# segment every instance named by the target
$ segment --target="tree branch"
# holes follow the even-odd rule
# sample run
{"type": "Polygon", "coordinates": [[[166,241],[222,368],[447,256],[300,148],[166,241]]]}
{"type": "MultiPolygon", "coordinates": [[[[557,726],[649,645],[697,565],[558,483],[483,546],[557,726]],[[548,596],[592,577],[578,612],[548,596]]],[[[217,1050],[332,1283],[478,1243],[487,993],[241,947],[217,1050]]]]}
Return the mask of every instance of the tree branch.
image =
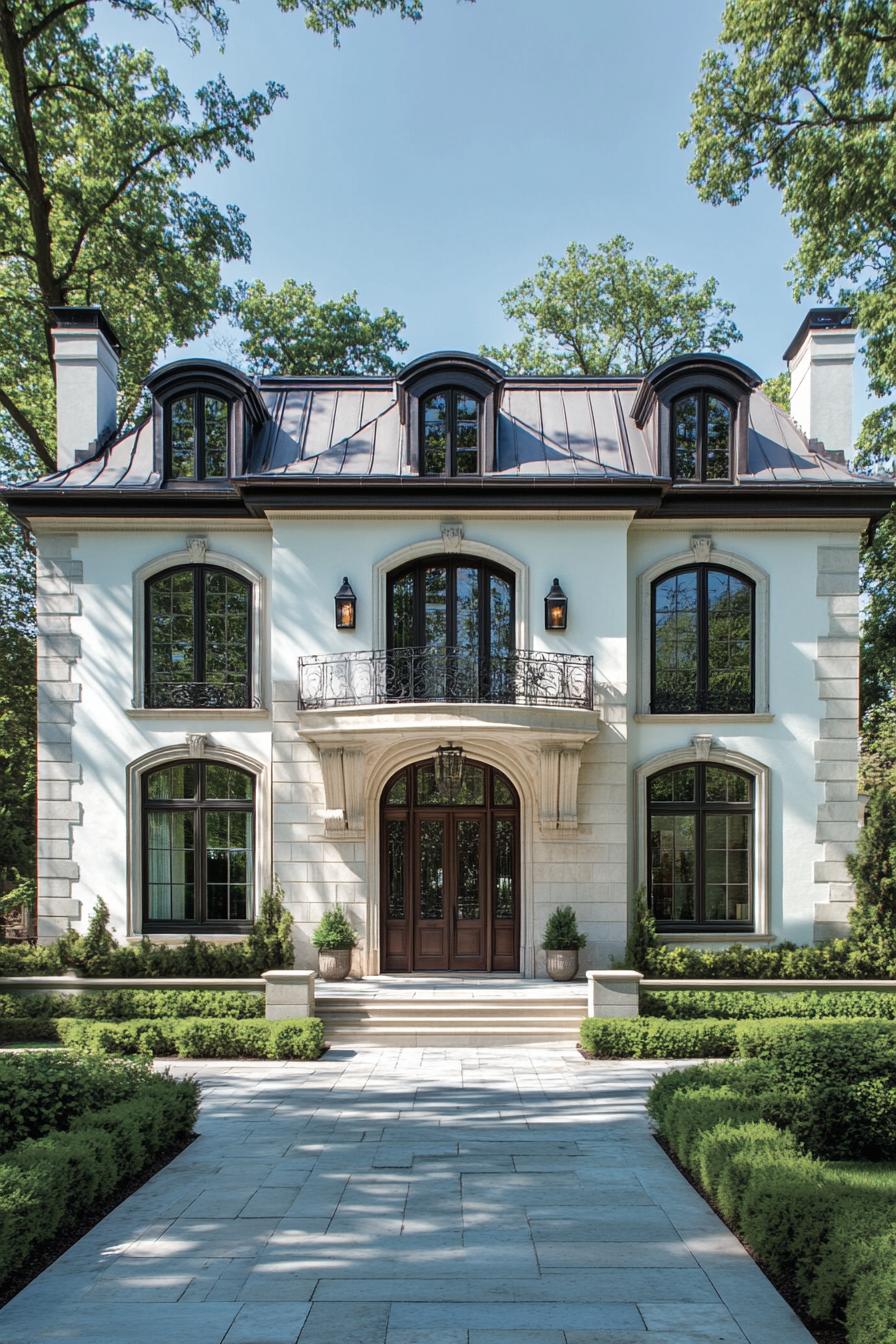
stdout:
{"type": "Polygon", "coordinates": [[[6,410],[19,429],[25,434],[42,464],[50,471],[56,471],[56,463],[54,457],[37,428],[29,418],[13,401],[0,385],[0,406],[6,410]]]}

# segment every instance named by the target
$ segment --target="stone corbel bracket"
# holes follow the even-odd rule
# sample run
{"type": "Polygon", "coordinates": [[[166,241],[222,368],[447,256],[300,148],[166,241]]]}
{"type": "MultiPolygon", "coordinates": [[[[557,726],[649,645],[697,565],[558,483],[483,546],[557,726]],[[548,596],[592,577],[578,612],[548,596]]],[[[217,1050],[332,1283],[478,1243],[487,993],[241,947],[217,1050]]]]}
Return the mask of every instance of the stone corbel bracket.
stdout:
{"type": "Polygon", "coordinates": [[[359,750],[340,747],[320,747],[319,754],[325,794],[324,825],[327,833],[342,835],[348,832],[358,834],[364,831],[364,753],[359,750]]]}
{"type": "Polygon", "coordinates": [[[577,804],[578,779],[583,743],[542,746],[539,750],[539,820],[542,831],[547,833],[576,831],[578,825],[577,804]]]}

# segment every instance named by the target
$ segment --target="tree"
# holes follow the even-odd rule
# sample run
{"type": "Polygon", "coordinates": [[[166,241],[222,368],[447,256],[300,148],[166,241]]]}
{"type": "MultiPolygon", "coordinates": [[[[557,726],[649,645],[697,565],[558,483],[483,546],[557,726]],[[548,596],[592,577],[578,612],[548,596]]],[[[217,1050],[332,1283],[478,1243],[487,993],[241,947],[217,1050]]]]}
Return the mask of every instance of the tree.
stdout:
{"type": "Polygon", "coordinates": [[[515,344],[481,350],[511,372],[531,374],[597,374],[646,372],[672,356],[701,349],[723,350],[742,337],[731,318],[734,306],[717,298],[717,282],[711,278],[699,285],[694,272],[683,272],[650,256],[642,261],[631,257],[632,243],[618,235],[591,251],[583,244],[571,242],[561,258],[543,256],[534,275],[500,298],[505,316],[517,322],[523,335],[515,344]]]}
{"type": "MultiPolygon", "coordinates": [[[[861,700],[863,716],[863,751],[876,751],[877,730],[867,722],[869,711],[893,699],[896,689],[896,520],[892,509],[880,522],[862,552],[862,584],[865,600],[862,629],[861,700]],[[866,726],[870,733],[865,741],[866,726]]],[[[857,440],[853,464],[856,469],[890,477],[896,474],[896,404],[875,410],[865,418],[857,440]]]]}
{"type": "Polygon", "coordinates": [[[856,904],[849,916],[852,938],[880,948],[882,962],[896,953],[896,793],[886,788],[878,788],[871,793],[855,854],[847,857],[847,864],[856,889],[856,904]]]}
{"type": "Polygon", "coordinates": [[[399,367],[391,353],[407,350],[407,343],[402,337],[404,319],[390,308],[375,317],[359,305],[356,290],[339,298],[318,303],[313,285],[289,279],[277,290],[269,291],[261,280],[238,287],[235,314],[244,334],[240,347],[253,373],[303,373],[307,374],[392,373],[399,367]]]}
{"type": "Polygon", "coordinates": [[[716,204],[741,202],[755,179],[764,178],[781,193],[782,207],[799,241],[791,267],[797,299],[816,293],[828,299],[841,284],[840,299],[851,308],[866,337],[866,355],[873,392],[883,394],[896,385],[896,228],[896,8],[890,0],[728,0],[723,12],[720,46],[704,54],[689,130],[681,138],[694,152],[689,174],[702,199],[716,204]]]}
{"type": "Polygon", "coordinates": [[[765,380],[761,385],[761,391],[774,403],[789,413],[790,401],[791,379],[789,371],[786,370],[765,380]]]}

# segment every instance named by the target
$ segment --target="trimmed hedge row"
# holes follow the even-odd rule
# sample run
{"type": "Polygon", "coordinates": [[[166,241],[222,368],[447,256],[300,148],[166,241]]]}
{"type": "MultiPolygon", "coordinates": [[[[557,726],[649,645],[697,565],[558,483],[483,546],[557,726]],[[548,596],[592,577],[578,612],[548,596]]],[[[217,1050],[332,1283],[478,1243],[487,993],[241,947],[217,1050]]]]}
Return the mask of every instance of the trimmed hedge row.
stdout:
{"type": "Polygon", "coordinates": [[[111,989],[70,993],[30,994],[0,994],[0,1023],[5,1019],[74,1017],[95,1020],[116,1021],[140,1018],[198,1017],[230,1018],[264,1018],[265,1002],[263,991],[236,990],[126,989],[111,989]]]}
{"type": "Polygon", "coordinates": [[[659,1131],[677,1157],[770,1272],[792,1284],[803,1311],[819,1322],[845,1321],[849,1344],[894,1344],[896,1340],[896,1298],[893,1269],[896,1238],[896,1171],[822,1161],[801,1151],[795,1135],[761,1118],[765,1097],[786,1089],[767,1060],[701,1067],[665,1075],[653,1089],[647,1106],[659,1131]]]}
{"type": "Polygon", "coordinates": [[[739,945],[713,950],[682,946],[657,945],[644,948],[630,963],[648,978],[731,979],[845,979],[896,978],[896,958],[891,940],[881,939],[877,945],[851,938],[833,940],[820,945],[800,945],[784,942],[768,947],[752,947],[739,945]]]}
{"type": "Polygon", "coordinates": [[[52,1131],[68,1129],[75,1119],[85,1112],[123,1101],[134,1094],[146,1082],[146,1069],[133,1061],[109,1061],[87,1058],[75,1059],[56,1052],[42,1052],[35,1054],[8,1054],[0,1058],[0,1152],[5,1152],[25,1139],[38,1138],[52,1131]]]}
{"type": "MultiPolygon", "coordinates": [[[[195,1122],[199,1092],[194,1082],[173,1080],[161,1075],[146,1075],[133,1097],[77,1116],[66,1132],[55,1131],[41,1138],[25,1140],[5,1155],[0,1165],[0,1286],[27,1263],[33,1254],[79,1224],[127,1182],[133,1180],[165,1152],[187,1139],[195,1122]]],[[[114,1069],[113,1061],[103,1061],[105,1069],[114,1069]]]]}
{"type": "Polygon", "coordinates": [[[580,1028],[579,1043],[584,1053],[595,1058],[649,1058],[656,1059],[726,1057],[737,1052],[737,1029],[741,1024],[733,1020],[708,1018],[682,1021],[643,1017],[629,1019],[592,1017],[583,1019],[580,1028]]]}
{"type": "Polygon", "coordinates": [[[55,1042],[59,1039],[55,1020],[36,1018],[0,1018],[0,1045],[34,1042],[55,1042]]]}
{"type": "Polygon", "coordinates": [[[262,1019],[211,1018],[196,1017],[179,1019],[171,1018],[139,1019],[121,1022],[97,1022],[71,1018],[57,1020],[55,1026],[63,1045],[80,1052],[128,1054],[177,1055],[182,1058],[255,1058],[313,1060],[320,1056],[325,1041],[322,1021],[311,1017],[271,1021],[262,1019]]]}
{"type": "Polygon", "coordinates": [[[730,991],[714,990],[695,990],[643,991],[640,997],[641,1015],[670,1020],[684,1020],[708,1018],[734,1019],[797,1018],[831,1017],[896,1019],[896,993],[884,990],[858,991],[730,991]]]}

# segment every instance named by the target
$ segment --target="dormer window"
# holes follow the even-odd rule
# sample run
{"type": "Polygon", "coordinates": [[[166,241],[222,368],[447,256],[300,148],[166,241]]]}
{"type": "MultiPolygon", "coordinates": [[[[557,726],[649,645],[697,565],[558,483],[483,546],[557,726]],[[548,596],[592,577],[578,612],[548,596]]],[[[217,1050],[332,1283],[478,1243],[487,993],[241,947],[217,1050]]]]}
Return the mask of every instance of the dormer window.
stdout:
{"type": "Polygon", "coordinates": [[[168,461],[168,478],[172,480],[200,480],[226,478],[228,474],[228,440],[229,404],[221,398],[202,392],[196,392],[178,398],[169,404],[167,429],[168,461]]]}
{"type": "Polygon", "coordinates": [[[733,414],[731,406],[723,399],[707,391],[690,392],[675,400],[672,407],[672,431],[671,474],[675,480],[701,482],[731,480],[733,414]]]}
{"type": "Polygon", "coordinates": [[[481,404],[478,398],[462,388],[446,388],[432,393],[421,400],[421,417],[422,475],[475,475],[479,473],[481,404]]]}

